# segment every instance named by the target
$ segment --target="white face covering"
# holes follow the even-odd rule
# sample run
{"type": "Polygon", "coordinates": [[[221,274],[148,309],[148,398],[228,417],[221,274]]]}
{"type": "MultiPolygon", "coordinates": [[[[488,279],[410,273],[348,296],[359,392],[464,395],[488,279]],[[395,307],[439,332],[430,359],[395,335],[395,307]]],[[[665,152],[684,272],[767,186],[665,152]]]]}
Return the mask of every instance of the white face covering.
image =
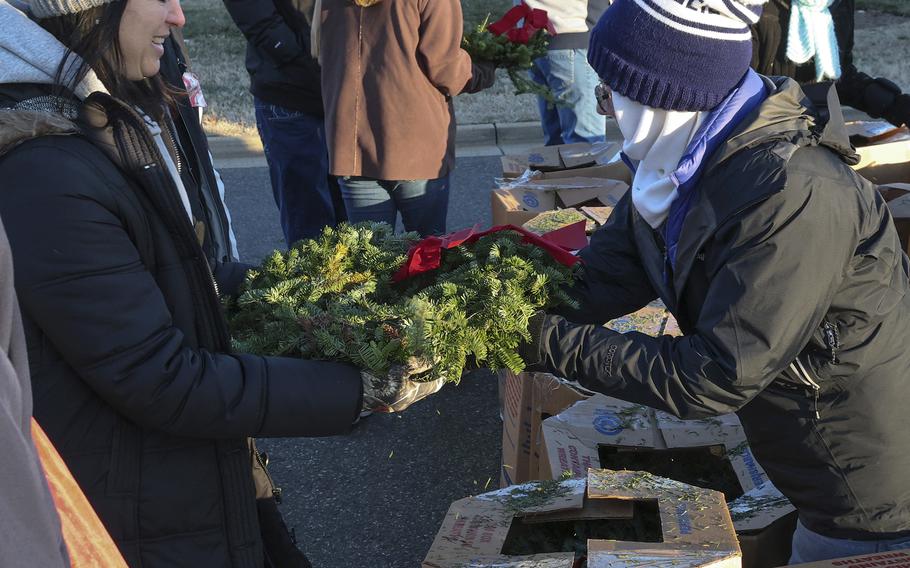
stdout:
{"type": "Polygon", "coordinates": [[[633,161],[638,163],[632,186],[632,201],[639,213],[652,228],[658,228],[666,218],[673,202],[678,196],[676,186],[670,178],[708,112],[688,112],[663,110],[646,106],[614,92],[612,95],[616,120],[624,139],[623,151],[633,161]]]}

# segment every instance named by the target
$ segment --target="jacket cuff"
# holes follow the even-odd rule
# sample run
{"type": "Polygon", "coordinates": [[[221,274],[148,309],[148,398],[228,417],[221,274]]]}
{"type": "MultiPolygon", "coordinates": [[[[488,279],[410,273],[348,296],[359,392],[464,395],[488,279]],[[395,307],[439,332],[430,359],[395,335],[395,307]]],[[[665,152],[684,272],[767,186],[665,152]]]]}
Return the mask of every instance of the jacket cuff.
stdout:
{"type": "Polygon", "coordinates": [[[269,356],[266,360],[267,373],[264,397],[263,419],[259,437],[270,436],[276,437],[297,436],[314,437],[340,435],[349,432],[361,410],[362,400],[362,384],[360,370],[352,366],[340,363],[269,356]]]}

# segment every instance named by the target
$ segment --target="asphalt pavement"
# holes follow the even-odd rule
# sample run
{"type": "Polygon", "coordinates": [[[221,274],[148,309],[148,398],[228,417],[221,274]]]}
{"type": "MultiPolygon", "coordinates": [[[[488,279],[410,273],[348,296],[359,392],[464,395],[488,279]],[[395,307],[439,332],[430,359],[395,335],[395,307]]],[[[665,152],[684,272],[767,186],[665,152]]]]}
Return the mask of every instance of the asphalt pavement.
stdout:
{"type": "MultiPolygon", "coordinates": [[[[452,501],[498,487],[501,445],[501,428],[496,377],[487,372],[477,372],[397,415],[375,415],[361,421],[348,436],[317,439],[259,439],[260,449],[268,453],[272,475],[283,491],[282,512],[315,568],[419,568],[452,501]]],[[[266,254],[284,245],[265,166],[255,160],[245,162],[244,167],[221,169],[242,260],[255,263],[266,254]]],[[[499,157],[459,157],[451,186],[448,229],[455,230],[477,224],[484,228],[490,224],[489,191],[500,170],[499,157]]]]}

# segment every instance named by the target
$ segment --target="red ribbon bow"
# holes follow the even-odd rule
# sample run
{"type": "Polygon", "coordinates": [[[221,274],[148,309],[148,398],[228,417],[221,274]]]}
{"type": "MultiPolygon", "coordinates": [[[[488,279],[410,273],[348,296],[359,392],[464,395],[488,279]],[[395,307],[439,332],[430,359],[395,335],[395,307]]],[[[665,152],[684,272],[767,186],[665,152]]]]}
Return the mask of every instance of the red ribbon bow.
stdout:
{"type": "Polygon", "coordinates": [[[555,230],[540,236],[514,225],[497,226],[485,231],[478,232],[476,227],[466,229],[441,237],[428,237],[420,241],[410,249],[407,260],[391,279],[396,283],[425,272],[439,268],[443,251],[467,243],[471,243],[486,235],[501,231],[514,231],[523,235],[522,242],[535,245],[545,250],[558,262],[566,266],[572,266],[581,260],[570,251],[579,250],[588,244],[585,234],[585,221],[580,222],[555,230]]]}
{"type": "Polygon", "coordinates": [[[556,32],[545,10],[531,8],[523,2],[508,11],[500,20],[488,26],[488,30],[495,35],[505,35],[512,43],[527,44],[530,39],[538,30],[545,29],[550,35],[555,36],[556,32]],[[515,26],[524,18],[524,23],[521,28],[515,26]]]}

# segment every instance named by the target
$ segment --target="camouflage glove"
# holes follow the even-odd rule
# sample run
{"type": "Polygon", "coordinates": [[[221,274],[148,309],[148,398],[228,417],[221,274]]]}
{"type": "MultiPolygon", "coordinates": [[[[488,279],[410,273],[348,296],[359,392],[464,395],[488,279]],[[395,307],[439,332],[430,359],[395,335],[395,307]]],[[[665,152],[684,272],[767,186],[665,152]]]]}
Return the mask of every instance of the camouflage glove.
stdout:
{"type": "Polygon", "coordinates": [[[411,405],[440,390],[445,382],[443,378],[428,382],[418,382],[411,378],[429,370],[432,366],[427,362],[412,358],[406,365],[397,365],[392,367],[387,375],[383,377],[378,377],[365,371],[361,372],[363,384],[363,411],[390,413],[403,411],[411,405]]]}

